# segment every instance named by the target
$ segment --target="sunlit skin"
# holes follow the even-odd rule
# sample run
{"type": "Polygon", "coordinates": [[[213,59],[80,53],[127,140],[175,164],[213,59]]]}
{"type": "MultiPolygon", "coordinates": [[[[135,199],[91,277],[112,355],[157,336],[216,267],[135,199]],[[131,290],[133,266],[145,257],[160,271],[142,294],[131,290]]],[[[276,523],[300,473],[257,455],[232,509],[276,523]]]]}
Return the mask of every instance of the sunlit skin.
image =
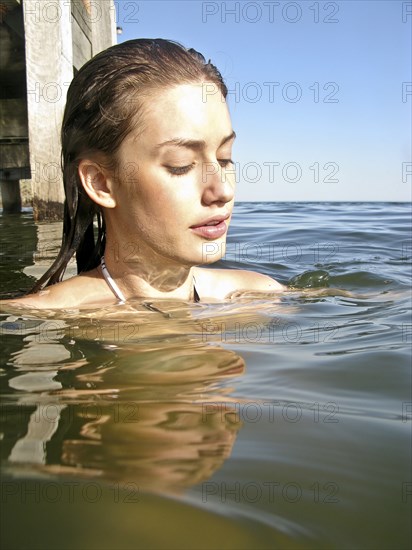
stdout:
{"type": "MultiPolygon", "coordinates": [[[[207,83],[181,85],[159,91],[144,101],[143,125],[129,134],[117,152],[117,169],[111,172],[96,158],[84,158],[79,165],[79,175],[85,191],[102,208],[107,227],[107,241],[105,255],[107,268],[126,298],[164,298],[193,301],[193,280],[202,301],[224,300],[233,293],[245,290],[269,292],[282,290],[282,286],[271,278],[251,271],[201,268],[197,266],[214,262],[224,256],[227,231],[233,210],[235,179],[232,151],[235,136],[226,102],[217,87],[207,83]],[[203,226],[212,219],[220,224],[214,229],[203,226]]],[[[39,293],[21,298],[16,302],[35,307],[68,307],[117,302],[115,297],[103,278],[101,268],[98,268],[47,288],[39,293]]]]}

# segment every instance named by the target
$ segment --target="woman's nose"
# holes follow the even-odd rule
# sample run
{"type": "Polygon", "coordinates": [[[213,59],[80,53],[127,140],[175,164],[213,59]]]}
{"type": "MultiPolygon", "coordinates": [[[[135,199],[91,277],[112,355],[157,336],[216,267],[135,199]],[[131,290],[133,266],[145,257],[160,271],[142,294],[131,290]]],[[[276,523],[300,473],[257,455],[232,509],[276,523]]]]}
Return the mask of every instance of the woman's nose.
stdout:
{"type": "Polygon", "coordinates": [[[234,166],[229,168],[224,168],[217,162],[204,162],[202,166],[202,178],[203,200],[206,204],[210,204],[216,202],[226,203],[231,201],[234,197],[235,179],[235,170],[234,166]]]}

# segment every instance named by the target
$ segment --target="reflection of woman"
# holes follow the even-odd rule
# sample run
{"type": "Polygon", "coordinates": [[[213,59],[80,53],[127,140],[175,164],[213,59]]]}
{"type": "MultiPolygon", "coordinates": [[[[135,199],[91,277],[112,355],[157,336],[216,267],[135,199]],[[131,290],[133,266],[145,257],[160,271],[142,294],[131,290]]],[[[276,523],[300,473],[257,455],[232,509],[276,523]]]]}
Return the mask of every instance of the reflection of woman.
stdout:
{"type": "Polygon", "coordinates": [[[10,463],[43,464],[45,471],[55,472],[56,466],[67,474],[95,476],[105,480],[132,483],[148,491],[177,493],[192,485],[209,478],[230,454],[237,433],[241,425],[238,416],[238,406],[228,394],[231,388],[225,382],[243,373],[245,368],[244,360],[233,351],[206,344],[190,342],[185,346],[166,344],[148,347],[139,344],[118,350],[102,364],[98,354],[92,353],[83,364],[73,364],[69,357],[64,358],[65,346],[57,343],[37,344],[34,355],[42,356],[43,369],[37,372],[39,365],[25,362],[30,357],[23,351],[14,355],[16,371],[9,381],[9,387],[24,392],[43,391],[43,402],[32,406],[33,401],[24,393],[17,405],[10,405],[11,424],[6,421],[2,431],[8,434],[8,445],[4,456],[10,463]],[[56,350],[49,358],[51,370],[44,370],[50,346],[60,349],[62,363],[57,371],[54,361],[56,350]],[[18,438],[15,437],[15,419],[19,407],[26,412],[18,438]]]}
{"type": "Polygon", "coordinates": [[[62,152],[66,201],[62,248],[55,262],[35,286],[34,292],[46,286],[47,290],[20,299],[22,303],[36,307],[63,307],[124,301],[132,297],[169,298],[190,301],[221,299],[239,290],[271,291],[282,289],[281,285],[265,275],[239,270],[208,270],[196,266],[217,262],[224,254],[227,229],[232,215],[235,179],[231,151],[235,136],[225,100],[227,89],[218,70],[198,53],[166,40],[137,39],[109,48],[84,65],[70,85],[62,129],[62,152]],[[62,278],[68,262],[76,254],[79,275],[56,285],[62,278]],[[93,223],[96,218],[98,223],[97,238],[93,236],[93,223]]]}
{"type": "MultiPolygon", "coordinates": [[[[206,406],[199,404],[164,402],[143,403],[137,405],[132,416],[126,408],[127,415],[123,414],[121,409],[107,408],[108,414],[104,414],[84,424],[79,439],[67,439],[63,442],[62,465],[79,467],[100,472],[100,476],[109,480],[132,484],[145,491],[178,493],[189,487],[209,479],[230,455],[238,431],[241,425],[236,409],[227,403],[206,406]]],[[[90,419],[90,413],[85,416],[90,419]]]]}

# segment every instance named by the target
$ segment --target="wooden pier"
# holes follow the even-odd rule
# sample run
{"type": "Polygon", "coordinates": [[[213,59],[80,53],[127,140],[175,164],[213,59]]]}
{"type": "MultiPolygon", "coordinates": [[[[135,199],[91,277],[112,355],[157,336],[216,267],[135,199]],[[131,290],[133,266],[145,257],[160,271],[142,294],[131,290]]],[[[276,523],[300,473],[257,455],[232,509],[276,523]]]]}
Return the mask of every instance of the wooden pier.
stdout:
{"type": "Polygon", "coordinates": [[[32,205],[35,220],[57,220],[62,218],[64,197],[60,166],[60,129],[68,86],[75,74],[85,62],[100,51],[116,43],[115,7],[113,0],[0,0],[0,182],[3,213],[19,213],[22,206],[32,205]]]}

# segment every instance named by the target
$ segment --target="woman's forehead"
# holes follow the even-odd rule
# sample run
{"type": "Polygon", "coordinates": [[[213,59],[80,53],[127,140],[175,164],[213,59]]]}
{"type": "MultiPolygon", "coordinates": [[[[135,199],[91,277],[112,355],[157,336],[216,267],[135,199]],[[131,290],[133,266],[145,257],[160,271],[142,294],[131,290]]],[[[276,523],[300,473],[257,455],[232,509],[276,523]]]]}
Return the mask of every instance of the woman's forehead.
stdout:
{"type": "Polygon", "coordinates": [[[219,141],[232,132],[230,117],[226,102],[216,86],[213,94],[210,86],[205,92],[205,84],[188,84],[160,91],[151,98],[146,100],[145,111],[143,118],[143,131],[139,132],[138,139],[142,139],[155,147],[167,141],[172,141],[178,138],[189,140],[219,141]]]}

